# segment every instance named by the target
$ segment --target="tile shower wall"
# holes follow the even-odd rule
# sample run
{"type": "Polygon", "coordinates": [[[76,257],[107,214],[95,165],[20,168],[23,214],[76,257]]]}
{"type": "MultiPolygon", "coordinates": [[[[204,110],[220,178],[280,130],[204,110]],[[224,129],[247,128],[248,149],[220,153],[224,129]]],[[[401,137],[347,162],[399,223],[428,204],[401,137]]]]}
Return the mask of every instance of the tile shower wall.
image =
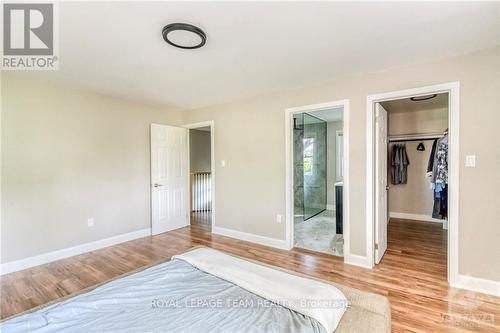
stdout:
{"type": "Polygon", "coordinates": [[[327,172],[326,161],[327,163],[326,148],[327,123],[306,113],[304,116],[304,169],[304,215],[305,219],[315,215],[326,209],[327,193],[327,172]]]}
{"type": "Polygon", "coordinates": [[[306,113],[294,115],[294,132],[293,130],[294,149],[293,153],[294,159],[294,216],[304,216],[297,221],[306,219],[326,209],[327,189],[326,144],[327,127],[325,122],[306,113]]]}

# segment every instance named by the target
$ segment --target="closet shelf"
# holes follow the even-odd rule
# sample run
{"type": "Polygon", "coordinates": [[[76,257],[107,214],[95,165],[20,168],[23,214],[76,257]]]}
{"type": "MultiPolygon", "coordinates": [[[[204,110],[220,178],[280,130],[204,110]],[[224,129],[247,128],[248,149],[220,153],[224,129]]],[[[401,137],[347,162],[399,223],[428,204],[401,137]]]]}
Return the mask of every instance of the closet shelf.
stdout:
{"type": "Polygon", "coordinates": [[[429,133],[425,134],[419,134],[401,135],[397,135],[389,136],[388,139],[389,142],[400,142],[417,141],[421,141],[438,139],[442,137],[443,137],[443,133],[429,133]]]}

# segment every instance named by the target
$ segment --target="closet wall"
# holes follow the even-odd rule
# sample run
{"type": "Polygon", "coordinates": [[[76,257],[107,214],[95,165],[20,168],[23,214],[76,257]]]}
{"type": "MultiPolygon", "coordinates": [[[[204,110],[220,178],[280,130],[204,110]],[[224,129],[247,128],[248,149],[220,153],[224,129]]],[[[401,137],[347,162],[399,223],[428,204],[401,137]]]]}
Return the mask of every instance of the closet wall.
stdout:
{"type": "MultiPolygon", "coordinates": [[[[408,179],[407,184],[391,185],[389,177],[389,214],[398,213],[416,215],[423,217],[431,218],[434,199],[433,192],[430,187],[430,180],[426,175],[427,165],[431,151],[433,140],[421,141],[401,142],[406,144],[406,149],[410,163],[408,167],[408,179]],[[417,151],[417,146],[421,142],[425,145],[425,151],[417,151]]],[[[447,107],[443,108],[414,111],[408,111],[401,108],[397,108],[391,107],[390,110],[385,106],[388,111],[388,129],[389,135],[397,135],[429,133],[443,133],[448,126],[448,111],[447,107]]]]}

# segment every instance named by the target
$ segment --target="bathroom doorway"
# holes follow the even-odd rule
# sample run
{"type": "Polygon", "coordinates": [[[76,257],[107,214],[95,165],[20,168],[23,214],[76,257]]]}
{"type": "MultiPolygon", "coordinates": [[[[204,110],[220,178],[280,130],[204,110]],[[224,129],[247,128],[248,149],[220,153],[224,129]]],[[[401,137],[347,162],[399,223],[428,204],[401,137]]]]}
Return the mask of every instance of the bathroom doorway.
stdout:
{"type": "Polygon", "coordinates": [[[291,247],[301,248],[344,257],[344,240],[345,204],[344,183],[346,177],[344,127],[345,104],[339,103],[299,108],[291,114],[290,147],[291,151],[290,170],[292,175],[291,198],[293,203],[291,211],[291,220],[292,228],[291,247]]]}

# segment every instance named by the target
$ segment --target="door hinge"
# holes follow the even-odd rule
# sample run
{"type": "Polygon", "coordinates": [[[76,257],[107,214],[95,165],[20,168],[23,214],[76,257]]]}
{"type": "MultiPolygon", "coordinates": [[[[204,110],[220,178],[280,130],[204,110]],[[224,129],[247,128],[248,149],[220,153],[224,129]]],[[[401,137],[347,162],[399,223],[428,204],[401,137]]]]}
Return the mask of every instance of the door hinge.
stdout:
{"type": "Polygon", "coordinates": [[[379,246],[378,243],[375,243],[375,250],[378,250],[379,246]]]}

